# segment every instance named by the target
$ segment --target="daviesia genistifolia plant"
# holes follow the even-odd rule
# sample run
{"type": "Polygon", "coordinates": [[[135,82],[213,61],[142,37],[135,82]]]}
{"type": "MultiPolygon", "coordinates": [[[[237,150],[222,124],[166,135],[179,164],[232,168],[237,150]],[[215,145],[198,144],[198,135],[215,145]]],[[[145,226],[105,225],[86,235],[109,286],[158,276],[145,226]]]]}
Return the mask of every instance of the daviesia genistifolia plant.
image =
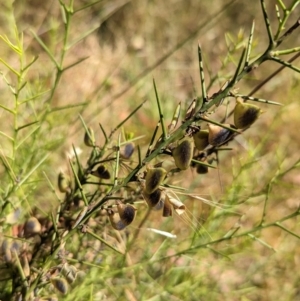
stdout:
{"type": "MultiPolygon", "coordinates": [[[[298,54],[287,61],[283,56],[299,52],[300,46],[285,49],[284,42],[295,31],[299,30],[300,20],[296,21],[291,27],[286,28],[287,21],[292,15],[299,1],[293,1],[290,7],[286,7],[281,0],[276,8],[278,20],[271,25],[278,30],[273,33],[264,1],[260,2],[266,30],[267,47],[260,55],[253,54],[253,38],[255,34],[255,22],[249,30],[249,35],[236,50],[240,55],[236,67],[213,95],[209,95],[204,70],[202,47],[197,45],[202,95],[189,100],[187,109],[181,102],[174,106],[173,117],[168,120],[159,92],[159,86],[153,78],[153,95],[149,95],[149,102],[156,102],[158,121],[146,148],[140,143],[143,133],[126,132],[125,125],[146,103],[142,102],[110,132],[105,124],[99,123],[99,128],[90,127],[88,121],[78,114],[81,126],[80,135],[84,144],[83,153],[89,157],[85,160],[75,143],[62,171],[52,166],[58,178],[54,181],[42,167],[50,158],[51,151],[59,144],[59,139],[48,143],[46,137],[55,131],[51,117],[54,111],[85,107],[85,103],[73,104],[64,108],[54,109],[54,96],[66,71],[79,64],[85,64],[85,57],[69,65],[64,64],[69,49],[93,31],[80,36],[76,42],[69,41],[69,31],[78,13],[91,7],[101,1],[92,2],[76,8],[72,0],[69,5],[60,0],[64,31],[59,55],[52,50],[37,32],[32,31],[31,36],[52,62],[55,70],[53,84],[46,90],[40,90],[38,82],[33,80],[31,70],[39,64],[38,56],[28,59],[22,33],[16,25],[14,29],[15,36],[14,41],[4,34],[0,35],[1,47],[6,47],[18,63],[10,64],[8,59],[0,57],[2,82],[10,93],[11,101],[1,103],[0,107],[12,122],[1,130],[1,135],[6,141],[1,147],[2,176],[0,206],[1,256],[0,289],[5,300],[64,300],[72,297],[88,273],[86,267],[96,266],[101,270],[102,261],[97,258],[97,252],[86,259],[83,255],[89,245],[101,243],[101,250],[107,250],[106,256],[121,256],[125,265],[128,252],[137,238],[150,212],[168,219],[175,215],[184,216],[188,209],[180,196],[190,193],[189,187],[178,186],[176,180],[182,174],[187,175],[191,170],[203,178],[213,169],[218,169],[218,152],[230,152],[229,144],[251,127],[255,127],[262,113],[268,114],[268,106],[280,106],[279,102],[263,99],[254,95],[263,85],[258,86],[249,94],[239,90],[238,83],[268,61],[299,73],[300,69],[292,64],[298,54]],[[34,192],[40,184],[53,193],[54,199],[58,201],[58,206],[44,211],[30,205],[29,199],[34,197],[34,192]],[[107,237],[107,232],[114,233],[118,240],[122,232],[128,236],[127,244],[122,248],[107,237]],[[233,109],[226,112],[226,116],[220,118],[217,112],[226,106],[233,109]],[[145,214],[139,224],[137,215],[141,212],[145,214]],[[100,128],[102,135],[96,135],[100,128]],[[25,109],[31,113],[24,115],[25,109]],[[41,173],[44,181],[40,181],[41,173]]],[[[227,240],[237,237],[245,237],[275,225],[293,235],[280,223],[300,215],[299,209],[275,222],[265,223],[266,203],[260,223],[246,232],[238,229],[218,238],[208,238],[200,243],[194,242],[187,248],[172,256],[177,256],[227,240]]],[[[157,225],[157,229],[146,229],[171,238],[176,236],[157,225]]],[[[103,270],[102,276],[109,272],[113,276],[121,271],[123,264],[115,270],[103,270]]],[[[81,297],[87,299],[93,294],[89,291],[83,291],[81,297]]]]}

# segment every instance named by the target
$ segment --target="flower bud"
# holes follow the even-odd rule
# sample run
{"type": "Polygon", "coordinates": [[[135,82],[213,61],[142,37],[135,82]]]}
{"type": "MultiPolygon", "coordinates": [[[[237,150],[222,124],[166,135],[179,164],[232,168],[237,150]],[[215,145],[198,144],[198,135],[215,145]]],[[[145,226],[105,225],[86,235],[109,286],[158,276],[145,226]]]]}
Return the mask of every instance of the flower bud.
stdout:
{"type": "Polygon", "coordinates": [[[184,139],[177,147],[173,149],[172,153],[175,163],[178,168],[182,170],[186,170],[190,165],[192,159],[194,146],[193,145],[192,141],[189,139],[184,139]]]}
{"type": "Polygon", "coordinates": [[[207,147],[209,143],[208,140],[209,133],[208,130],[201,130],[199,131],[193,135],[194,142],[196,147],[198,150],[202,150],[206,148],[204,147],[207,147]]]}
{"type": "Polygon", "coordinates": [[[147,171],[147,173],[145,179],[145,192],[148,194],[152,194],[161,184],[164,180],[165,177],[167,173],[165,169],[160,167],[156,168],[149,168],[147,171]]]}
{"type": "MultiPolygon", "coordinates": [[[[220,126],[209,123],[208,125],[209,131],[209,138],[208,136],[209,144],[210,144],[214,146],[218,146],[221,145],[226,142],[232,137],[233,133],[233,132],[226,128],[224,128],[220,126]]],[[[228,124],[223,124],[225,125],[229,127],[231,126],[228,124]]]]}
{"type": "Polygon", "coordinates": [[[246,128],[252,125],[256,120],[262,112],[260,108],[258,106],[244,102],[238,98],[234,110],[234,123],[237,128],[242,129],[246,128]]]}
{"type": "Polygon", "coordinates": [[[93,129],[89,127],[88,129],[89,130],[85,132],[84,138],[84,142],[86,146],[90,147],[94,147],[95,145],[95,140],[94,133],[93,129]]]}

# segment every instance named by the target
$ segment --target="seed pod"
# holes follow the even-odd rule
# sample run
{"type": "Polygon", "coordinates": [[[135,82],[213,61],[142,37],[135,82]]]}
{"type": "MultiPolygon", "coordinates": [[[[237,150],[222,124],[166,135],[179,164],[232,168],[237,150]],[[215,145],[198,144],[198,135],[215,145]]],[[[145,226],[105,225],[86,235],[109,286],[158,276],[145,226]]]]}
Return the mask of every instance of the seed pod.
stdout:
{"type": "Polygon", "coordinates": [[[102,179],[110,179],[110,174],[109,172],[104,165],[100,165],[96,170],[91,172],[91,174],[102,179]]]}
{"type": "Polygon", "coordinates": [[[184,204],[179,200],[173,197],[169,196],[168,195],[168,199],[170,203],[174,209],[177,214],[180,215],[184,213],[185,212],[185,208],[186,208],[184,204]]]}
{"type": "Polygon", "coordinates": [[[67,175],[62,172],[60,172],[58,176],[58,187],[60,191],[60,192],[65,193],[70,191],[70,179],[67,175]]]}
{"type": "Polygon", "coordinates": [[[238,98],[234,110],[234,123],[237,128],[242,129],[246,128],[252,125],[257,119],[261,113],[261,109],[257,106],[252,104],[249,104],[244,102],[238,98]]]}
{"type": "Polygon", "coordinates": [[[147,203],[150,208],[156,207],[158,203],[159,203],[162,198],[162,193],[160,189],[158,189],[153,192],[154,193],[148,194],[145,192],[144,191],[143,195],[147,203]]]}
{"type": "Polygon", "coordinates": [[[93,129],[89,127],[88,129],[89,130],[85,132],[84,138],[84,142],[86,146],[90,147],[94,147],[95,145],[95,140],[94,133],[93,129]]]}
{"type": "MultiPolygon", "coordinates": [[[[220,126],[209,123],[208,125],[209,131],[209,144],[213,145],[214,146],[218,146],[226,142],[232,137],[233,133],[233,132],[226,128],[224,128],[220,126]]],[[[229,123],[228,125],[227,123],[226,126],[230,127],[229,123]]]]}
{"type": "Polygon", "coordinates": [[[6,263],[11,263],[12,259],[11,245],[11,243],[6,239],[4,239],[2,243],[1,250],[2,255],[3,253],[3,258],[6,263]]]}
{"type": "Polygon", "coordinates": [[[34,235],[35,234],[39,234],[41,231],[41,225],[39,221],[34,217],[30,217],[26,222],[24,226],[24,235],[26,238],[34,235]]]}
{"type": "Polygon", "coordinates": [[[163,217],[167,217],[172,216],[173,212],[172,211],[172,204],[170,202],[168,195],[166,195],[164,203],[163,212],[163,217]]]}
{"type": "Polygon", "coordinates": [[[64,264],[61,270],[62,275],[64,276],[69,284],[72,284],[76,279],[77,274],[77,270],[75,266],[66,264],[64,264]]]}
{"type": "Polygon", "coordinates": [[[123,230],[127,226],[121,219],[119,214],[114,212],[113,210],[109,209],[108,208],[107,212],[110,222],[112,226],[115,230],[123,230]]]}
{"type": "Polygon", "coordinates": [[[200,164],[197,164],[196,171],[198,174],[204,174],[208,173],[208,167],[200,164]]]}
{"type": "Polygon", "coordinates": [[[201,130],[199,131],[193,135],[194,142],[196,147],[198,150],[202,150],[206,148],[204,147],[207,147],[209,143],[208,140],[209,133],[208,130],[201,130]]]}
{"type": "Polygon", "coordinates": [[[129,204],[124,204],[120,202],[117,202],[117,209],[121,220],[124,224],[128,226],[130,224],[131,224],[135,217],[136,212],[136,208],[133,206],[129,204]]]}
{"type": "Polygon", "coordinates": [[[66,280],[62,278],[57,278],[59,277],[55,278],[50,279],[50,280],[52,284],[55,288],[58,291],[64,295],[66,295],[68,292],[68,284],[66,280]]]}
{"type": "Polygon", "coordinates": [[[135,148],[134,143],[131,142],[126,144],[120,148],[120,154],[121,158],[125,159],[129,159],[132,155],[134,151],[135,148]]]}
{"type": "Polygon", "coordinates": [[[165,169],[160,167],[156,168],[149,168],[147,171],[147,173],[145,179],[145,191],[147,194],[151,194],[160,186],[164,179],[167,173],[165,169]]]}
{"type": "Polygon", "coordinates": [[[12,252],[17,252],[15,253],[19,255],[22,249],[22,245],[23,246],[21,241],[19,240],[15,240],[11,242],[11,244],[10,248],[12,252]]]}
{"type": "Polygon", "coordinates": [[[158,203],[151,209],[157,211],[158,211],[162,209],[164,206],[164,200],[162,199],[160,199],[158,203]]]}
{"type": "Polygon", "coordinates": [[[172,154],[176,165],[179,169],[184,170],[188,169],[188,168],[190,165],[192,159],[194,147],[192,141],[189,139],[184,139],[177,147],[173,149],[172,154]]]}

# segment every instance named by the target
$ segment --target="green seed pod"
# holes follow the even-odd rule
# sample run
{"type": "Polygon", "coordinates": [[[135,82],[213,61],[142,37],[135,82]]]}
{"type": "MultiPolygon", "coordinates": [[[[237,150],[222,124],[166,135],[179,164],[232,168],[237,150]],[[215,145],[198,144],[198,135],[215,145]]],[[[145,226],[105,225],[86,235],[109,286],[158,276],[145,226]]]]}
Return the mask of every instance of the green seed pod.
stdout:
{"type": "Polygon", "coordinates": [[[129,159],[132,155],[134,151],[135,147],[134,143],[130,142],[131,143],[128,143],[120,148],[120,154],[121,158],[125,159],[129,159]]]}
{"type": "Polygon", "coordinates": [[[41,231],[41,225],[39,221],[34,217],[30,217],[26,222],[24,226],[24,236],[27,238],[34,235],[35,234],[39,234],[41,231]]]}
{"type": "MultiPolygon", "coordinates": [[[[224,128],[220,126],[209,123],[208,125],[209,131],[209,144],[214,145],[212,146],[217,146],[221,145],[227,141],[232,137],[233,133],[233,132],[226,128],[224,128]]],[[[227,127],[231,127],[230,126],[229,124],[223,124],[226,125],[227,127]]]]}
{"type": "Polygon", "coordinates": [[[239,129],[243,129],[248,127],[252,125],[257,119],[261,113],[261,109],[257,106],[252,104],[249,104],[244,102],[238,98],[234,110],[234,122],[235,126],[239,129]]]}
{"type": "Polygon", "coordinates": [[[147,171],[147,173],[145,179],[145,192],[148,194],[152,194],[161,184],[164,180],[165,177],[167,173],[165,169],[160,167],[156,168],[149,168],[147,171]]]}
{"type": "Polygon", "coordinates": [[[59,277],[55,278],[50,279],[50,280],[52,284],[58,292],[59,291],[61,294],[66,295],[68,292],[68,284],[66,280],[62,278],[57,278],[59,277]]]}
{"type": "Polygon", "coordinates": [[[159,203],[162,198],[162,191],[159,189],[158,189],[153,192],[154,193],[148,194],[145,192],[144,191],[143,195],[147,203],[150,208],[156,207],[158,203],[159,203]]]}
{"type": "Polygon", "coordinates": [[[67,175],[62,172],[60,172],[58,176],[58,187],[60,191],[60,192],[65,193],[70,191],[70,179],[67,175]]]}
{"type": "Polygon", "coordinates": [[[130,223],[131,224],[135,217],[136,212],[136,208],[133,206],[129,204],[124,204],[120,202],[117,202],[117,209],[121,220],[127,227],[130,223]]]}
{"type": "Polygon", "coordinates": [[[176,165],[179,169],[184,170],[188,169],[188,166],[189,168],[193,156],[193,152],[194,148],[192,141],[189,139],[184,139],[177,147],[173,149],[172,154],[176,165]]]}
{"type": "Polygon", "coordinates": [[[89,127],[88,129],[89,130],[85,132],[84,138],[84,142],[86,146],[90,147],[94,147],[95,145],[95,140],[94,133],[93,129],[89,127]]]}
{"type": "Polygon", "coordinates": [[[198,150],[202,150],[206,148],[204,147],[207,147],[209,143],[208,140],[209,133],[208,130],[201,130],[199,131],[193,135],[194,142],[196,147],[198,150]]]}
{"type": "Polygon", "coordinates": [[[91,174],[102,179],[110,179],[110,173],[106,168],[104,165],[100,165],[96,170],[91,172],[91,174]]]}

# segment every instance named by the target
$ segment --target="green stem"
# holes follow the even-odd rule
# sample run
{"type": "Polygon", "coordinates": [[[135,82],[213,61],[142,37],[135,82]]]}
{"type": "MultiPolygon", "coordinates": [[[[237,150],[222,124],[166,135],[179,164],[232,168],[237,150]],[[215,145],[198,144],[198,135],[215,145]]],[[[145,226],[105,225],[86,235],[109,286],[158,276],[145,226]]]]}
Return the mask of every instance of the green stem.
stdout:
{"type": "Polygon", "coordinates": [[[272,51],[270,53],[271,56],[276,56],[285,55],[293,53],[298,52],[300,51],[300,47],[296,47],[294,48],[282,50],[272,51]]]}
{"type": "MultiPolygon", "coordinates": [[[[203,102],[207,102],[207,96],[205,83],[204,70],[203,66],[202,53],[200,44],[198,44],[198,52],[199,68],[200,74],[201,86],[202,92],[203,102]]],[[[201,109],[202,105],[200,108],[201,109]]]]}
{"type": "Polygon", "coordinates": [[[266,9],[265,1],[263,0],[261,0],[261,6],[263,14],[264,20],[266,27],[268,35],[269,41],[269,49],[272,49],[275,45],[275,44],[271,28],[270,23],[270,22],[266,9]]]}
{"type": "Polygon", "coordinates": [[[167,133],[166,128],[164,123],[164,119],[161,107],[160,99],[159,99],[156,86],[155,80],[153,78],[153,82],[155,93],[156,99],[158,108],[160,121],[162,128],[163,134],[163,138],[162,138],[164,142],[167,138],[167,133]]]}

